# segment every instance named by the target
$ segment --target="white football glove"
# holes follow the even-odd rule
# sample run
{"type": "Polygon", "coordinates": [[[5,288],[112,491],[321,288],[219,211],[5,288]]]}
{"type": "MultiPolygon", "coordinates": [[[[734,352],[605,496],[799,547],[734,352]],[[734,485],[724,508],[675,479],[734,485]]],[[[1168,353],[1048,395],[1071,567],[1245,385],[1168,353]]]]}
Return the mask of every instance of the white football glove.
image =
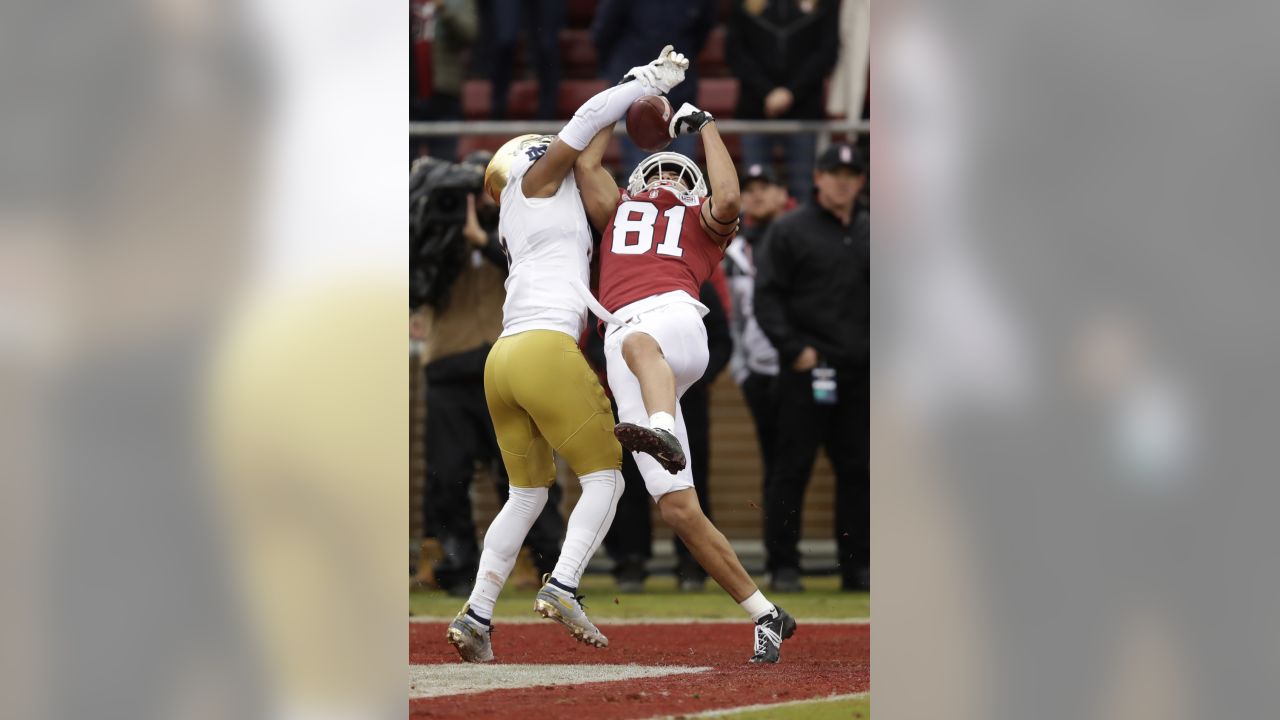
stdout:
{"type": "Polygon", "coordinates": [[[674,51],[672,45],[666,45],[656,60],[648,64],[632,68],[622,81],[637,80],[653,94],[665,94],[684,80],[685,72],[689,66],[689,60],[682,54],[674,51]]]}
{"type": "Polygon", "coordinates": [[[700,109],[689,103],[684,103],[679,110],[674,113],[669,125],[669,134],[673,138],[683,135],[698,133],[709,123],[715,120],[713,115],[709,112],[700,109]]]}

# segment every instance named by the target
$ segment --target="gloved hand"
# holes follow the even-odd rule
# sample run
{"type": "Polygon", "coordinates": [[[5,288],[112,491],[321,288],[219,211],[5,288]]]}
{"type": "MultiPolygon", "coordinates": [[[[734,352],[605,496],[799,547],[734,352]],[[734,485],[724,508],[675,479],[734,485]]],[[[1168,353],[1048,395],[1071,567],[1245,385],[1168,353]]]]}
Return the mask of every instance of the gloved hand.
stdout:
{"type": "Polygon", "coordinates": [[[634,67],[627,73],[622,82],[637,80],[652,94],[665,94],[684,80],[685,72],[689,66],[689,61],[684,55],[673,50],[673,46],[667,44],[655,60],[646,65],[634,67]]]}
{"type": "Polygon", "coordinates": [[[673,138],[683,135],[698,133],[709,123],[715,120],[713,115],[709,112],[700,109],[689,103],[684,103],[680,109],[674,113],[669,125],[669,134],[673,138]]]}

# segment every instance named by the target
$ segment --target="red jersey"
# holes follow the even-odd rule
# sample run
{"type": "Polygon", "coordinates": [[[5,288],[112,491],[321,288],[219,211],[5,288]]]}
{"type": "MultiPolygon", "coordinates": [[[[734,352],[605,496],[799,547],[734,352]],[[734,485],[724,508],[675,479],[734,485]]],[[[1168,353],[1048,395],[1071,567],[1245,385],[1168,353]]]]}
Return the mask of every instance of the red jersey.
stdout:
{"type": "Polygon", "coordinates": [[[678,193],[671,188],[659,187],[632,197],[622,192],[616,212],[601,238],[599,292],[599,299],[603,307],[611,312],[648,297],[681,289],[696,301],[699,297],[701,285],[709,278],[723,256],[723,248],[701,227],[700,216],[701,207],[708,199],[678,193]]]}

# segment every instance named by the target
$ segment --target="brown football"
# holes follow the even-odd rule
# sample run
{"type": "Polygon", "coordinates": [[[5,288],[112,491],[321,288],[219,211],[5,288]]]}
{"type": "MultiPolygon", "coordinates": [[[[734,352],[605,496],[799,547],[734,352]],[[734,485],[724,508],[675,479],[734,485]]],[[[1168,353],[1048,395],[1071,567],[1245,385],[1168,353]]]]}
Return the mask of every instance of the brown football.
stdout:
{"type": "Polygon", "coordinates": [[[671,141],[668,128],[673,113],[672,106],[664,96],[645,96],[632,103],[626,115],[626,130],[633,142],[642,149],[649,152],[656,152],[664,149],[671,141]]]}

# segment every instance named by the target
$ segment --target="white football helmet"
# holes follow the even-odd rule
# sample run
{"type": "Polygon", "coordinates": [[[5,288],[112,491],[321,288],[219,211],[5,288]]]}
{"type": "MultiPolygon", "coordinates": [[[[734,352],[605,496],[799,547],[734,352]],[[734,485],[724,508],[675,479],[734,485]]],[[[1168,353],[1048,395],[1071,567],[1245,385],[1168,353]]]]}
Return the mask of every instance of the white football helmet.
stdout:
{"type": "Polygon", "coordinates": [[[671,152],[661,152],[649,156],[638,164],[629,177],[627,189],[629,195],[634,196],[657,187],[670,186],[697,197],[707,197],[707,187],[703,176],[697,164],[689,158],[680,154],[671,152]],[[665,171],[677,174],[677,179],[664,179],[662,175],[665,171]]]}

